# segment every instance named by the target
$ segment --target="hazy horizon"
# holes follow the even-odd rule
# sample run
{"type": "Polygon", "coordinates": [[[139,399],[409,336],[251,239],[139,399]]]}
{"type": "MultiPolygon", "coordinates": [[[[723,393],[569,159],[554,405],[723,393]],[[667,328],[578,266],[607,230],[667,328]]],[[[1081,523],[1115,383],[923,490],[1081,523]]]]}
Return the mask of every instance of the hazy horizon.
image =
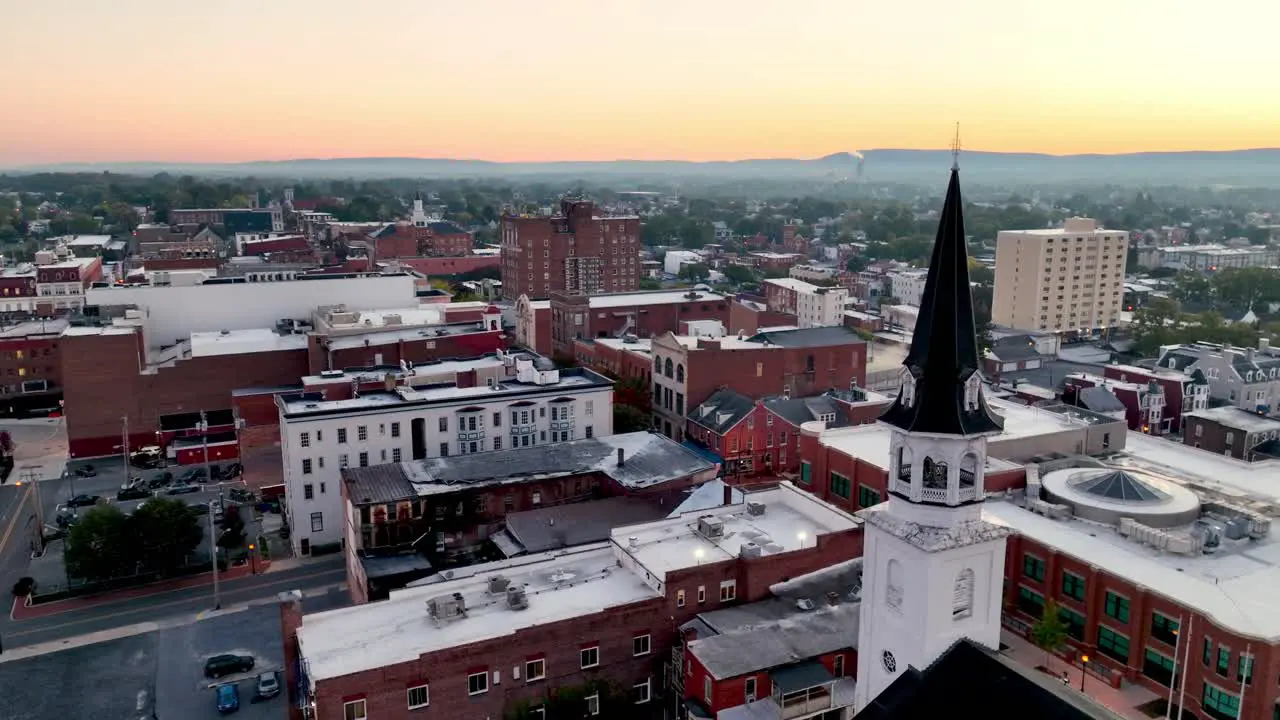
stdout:
{"type": "Polygon", "coordinates": [[[6,112],[0,114],[0,166],[113,162],[225,163],[327,158],[445,158],[513,162],[807,158],[866,148],[940,149],[960,121],[966,149],[1063,155],[1256,149],[1280,147],[1280,100],[1270,55],[1272,29],[1280,24],[1280,2],[1222,0],[1209,12],[1174,11],[1158,0],[1080,0],[1065,10],[1019,0],[872,2],[868,0],[702,0],[696,3],[656,0],[649,3],[488,0],[453,3],[383,0],[360,7],[332,0],[279,0],[247,10],[231,0],[179,5],[155,0],[53,0],[12,6],[6,13],[17,31],[0,50],[0,64],[7,69],[6,112]]]}

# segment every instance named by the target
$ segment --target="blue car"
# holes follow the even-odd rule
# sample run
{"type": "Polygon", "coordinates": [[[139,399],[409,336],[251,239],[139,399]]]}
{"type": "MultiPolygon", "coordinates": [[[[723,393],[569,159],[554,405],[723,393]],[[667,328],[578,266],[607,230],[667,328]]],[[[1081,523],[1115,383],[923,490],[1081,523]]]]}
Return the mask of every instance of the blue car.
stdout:
{"type": "Polygon", "coordinates": [[[239,709],[240,701],[239,699],[238,686],[233,683],[217,686],[217,708],[219,712],[225,714],[235,712],[239,709]]]}

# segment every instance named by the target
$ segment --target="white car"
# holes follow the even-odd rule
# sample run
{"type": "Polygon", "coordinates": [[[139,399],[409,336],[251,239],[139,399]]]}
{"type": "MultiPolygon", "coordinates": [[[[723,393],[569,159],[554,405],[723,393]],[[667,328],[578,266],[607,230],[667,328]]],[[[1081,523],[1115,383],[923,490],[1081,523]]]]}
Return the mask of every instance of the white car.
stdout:
{"type": "Polygon", "coordinates": [[[262,698],[269,698],[274,696],[279,693],[280,688],[276,672],[264,672],[258,676],[257,683],[257,695],[262,698]]]}

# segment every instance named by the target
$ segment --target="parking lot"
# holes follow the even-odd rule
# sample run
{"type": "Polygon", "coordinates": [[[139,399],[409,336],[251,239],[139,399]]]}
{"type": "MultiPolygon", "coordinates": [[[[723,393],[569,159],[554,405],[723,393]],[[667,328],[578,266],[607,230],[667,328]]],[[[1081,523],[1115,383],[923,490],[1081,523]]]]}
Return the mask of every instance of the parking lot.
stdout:
{"type": "Polygon", "coordinates": [[[197,720],[222,717],[216,709],[215,682],[234,682],[239,688],[240,708],[235,717],[245,720],[281,720],[287,717],[287,692],[283,686],[283,641],[278,606],[267,604],[185,625],[9,662],[0,657],[0,687],[6,687],[3,717],[18,720],[42,720],[46,718],[179,718],[197,720]],[[254,670],[217,681],[204,677],[204,665],[207,658],[224,652],[254,657],[254,670]],[[254,702],[257,674],[275,670],[282,687],[281,693],[268,700],[254,702]]]}

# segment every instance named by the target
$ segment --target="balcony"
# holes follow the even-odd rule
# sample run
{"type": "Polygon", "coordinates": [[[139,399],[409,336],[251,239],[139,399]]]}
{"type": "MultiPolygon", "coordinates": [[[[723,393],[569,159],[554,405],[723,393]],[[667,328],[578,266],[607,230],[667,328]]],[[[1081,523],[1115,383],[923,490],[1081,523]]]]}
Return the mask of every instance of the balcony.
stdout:
{"type": "Polygon", "coordinates": [[[921,494],[921,499],[925,501],[945,502],[947,499],[947,488],[923,488],[921,494]]]}
{"type": "Polygon", "coordinates": [[[832,696],[832,688],[834,680],[829,671],[818,661],[810,660],[774,670],[770,673],[773,689],[771,700],[778,713],[777,717],[781,720],[790,720],[806,717],[827,711],[833,707],[832,696]]]}

